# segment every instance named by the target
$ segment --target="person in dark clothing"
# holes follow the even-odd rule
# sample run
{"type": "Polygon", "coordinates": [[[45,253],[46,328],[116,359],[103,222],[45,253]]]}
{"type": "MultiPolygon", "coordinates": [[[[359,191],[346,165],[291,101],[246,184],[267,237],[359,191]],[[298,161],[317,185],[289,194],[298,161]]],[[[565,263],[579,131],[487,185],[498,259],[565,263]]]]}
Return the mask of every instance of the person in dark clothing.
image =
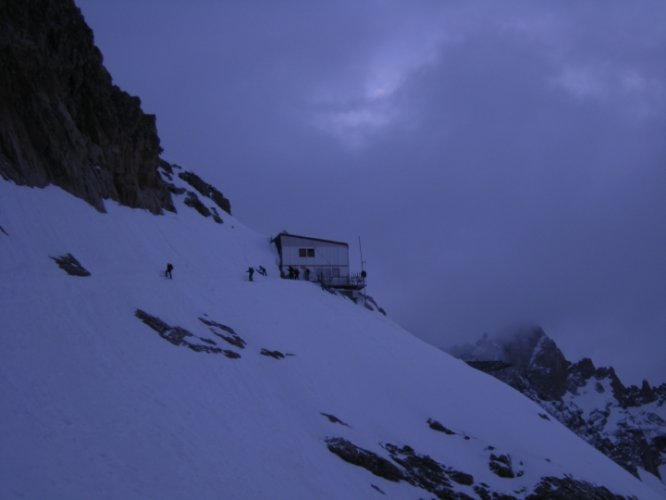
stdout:
{"type": "Polygon", "coordinates": [[[249,276],[249,281],[253,281],[254,269],[253,267],[249,267],[247,271],[249,276]]]}
{"type": "Polygon", "coordinates": [[[306,281],[310,281],[310,274],[311,272],[309,268],[306,268],[304,272],[304,278],[306,281]]]}
{"type": "Polygon", "coordinates": [[[259,266],[257,270],[257,272],[263,276],[267,276],[267,271],[265,267],[263,266],[259,266]]]}
{"type": "Polygon", "coordinates": [[[172,272],[174,268],[174,267],[171,263],[167,263],[166,269],[164,273],[164,276],[169,279],[172,279],[172,272]]]}

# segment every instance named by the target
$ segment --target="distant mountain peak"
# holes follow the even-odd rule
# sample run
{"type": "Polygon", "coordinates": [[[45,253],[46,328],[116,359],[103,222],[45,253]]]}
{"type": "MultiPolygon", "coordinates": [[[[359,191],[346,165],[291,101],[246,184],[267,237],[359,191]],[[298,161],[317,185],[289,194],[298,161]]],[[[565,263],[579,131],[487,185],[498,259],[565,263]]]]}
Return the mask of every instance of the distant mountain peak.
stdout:
{"type": "Polygon", "coordinates": [[[484,334],[475,344],[458,346],[451,349],[452,354],[466,361],[501,361],[509,365],[503,372],[505,373],[503,380],[522,391],[528,389],[535,392],[537,398],[547,400],[554,400],[560,398],[567,390],[567,370],[569,364],[553,340],[538,326],[526,326],[512,330],[508,330],[495,337],[484,334]]]}
{"type": "Polygon", "coordinates": [[[624,385],[612,367],[596,367],[590,358],[584,358],[574,363],[567,360],[554,341],[538,325],[505,331],[495,337],[485,334],[475,343],[453,347],[449,352],[472,366],[501,380],[537,402],[559,420],[633,474],[638,475],[639,467],[661,478],[660,468],[666,465],[666,424],[663,409],[666,405],[666,383],[654,388],[646,379],[640,387],[624,385]]]}

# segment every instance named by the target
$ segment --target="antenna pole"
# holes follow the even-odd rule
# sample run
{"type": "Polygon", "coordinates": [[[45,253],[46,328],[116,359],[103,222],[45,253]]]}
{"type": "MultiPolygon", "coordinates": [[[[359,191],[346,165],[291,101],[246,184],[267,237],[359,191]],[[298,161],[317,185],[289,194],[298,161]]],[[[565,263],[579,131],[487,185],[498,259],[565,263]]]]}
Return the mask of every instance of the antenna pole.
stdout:
{"type": "Polygon", "coordinates": [[[363,257],[361,241],[360,235],[358,238],[359,242],[359,246],[361,263],[361,270],[364,271],[364,266],[365,262],[363,258],[363,257]]]}

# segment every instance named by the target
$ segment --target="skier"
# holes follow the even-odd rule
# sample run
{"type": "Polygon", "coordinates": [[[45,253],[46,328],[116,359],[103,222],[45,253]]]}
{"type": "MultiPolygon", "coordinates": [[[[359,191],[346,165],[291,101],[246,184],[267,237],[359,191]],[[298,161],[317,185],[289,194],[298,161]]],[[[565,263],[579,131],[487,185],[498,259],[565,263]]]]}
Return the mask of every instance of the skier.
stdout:
{"type": "Polygon", "coordinates": [[[249,267],[247,271],[249,276],[249,281],[253,281],[254,268],[253,267],[249,267]]]}
{"type": "Polygon", "coordinates": [[[172,279],[172,271],[174,267],[171,263],[167,263],[166,269],[164,273],[164,276],[169,279],[172,279]]]}

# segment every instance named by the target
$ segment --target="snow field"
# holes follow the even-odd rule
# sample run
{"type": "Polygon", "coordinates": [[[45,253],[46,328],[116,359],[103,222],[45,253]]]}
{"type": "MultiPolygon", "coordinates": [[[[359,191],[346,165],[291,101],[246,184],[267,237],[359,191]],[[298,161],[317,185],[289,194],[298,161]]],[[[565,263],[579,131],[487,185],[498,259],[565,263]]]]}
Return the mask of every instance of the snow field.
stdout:
{"type": "Polygon", "coordinates": [[[540,408],[512,389],[417,339],[387,318],[320,290],[313,284],[278,279],[277,256],[266,235],[257,234],[226,213],[220,226],[179,204],[178,213],[159,216],[109,203],[105,215],[54,187],[38,190],[0,182],[0,224],[9,235],[0,234],[0,303],[4,341],[0,359],[0,407],[4,424],[0,429],[0,498],[373,498],[379,495],[370,485],[378,485],[389,498],[420,498],[424,492],[405,483],[392,483],[346,463],[326,449],[325,437],[339,436],[386,457],[380,443],[406,444],[501,491],[530,490],[542,476],[568,474],[609,488],[615,493],[655,498],[648,488],[558,423],[539,418],[540,408]],[[242,355],[234,360],[169,344],[133,315],[137,308],[242,355]],[[488,471],[488,445],[510,455],[523,477],[508,481],[488,471]],[[248,343],[244,350],[228,345],[213,334],[198,318],[203,316],[231,327],[248,343]],[[87,278],[69,277],[49,258],[70,252],[93,274],[87,278]],[[425,422],[432,417],[457,433],[453,437],[432,431],[425,422]],[[247,266],[266,266],[270,276],[255,275],[255,283],[247,282],[247,266]],[[258,354],[262,347],[294,355],[278,361],[258,354]],[[175,265],[173,281],[159,276],[168,261],[175,265]],[[351,426],[330,423],[320,412],[331,413],[351,426]]]}

